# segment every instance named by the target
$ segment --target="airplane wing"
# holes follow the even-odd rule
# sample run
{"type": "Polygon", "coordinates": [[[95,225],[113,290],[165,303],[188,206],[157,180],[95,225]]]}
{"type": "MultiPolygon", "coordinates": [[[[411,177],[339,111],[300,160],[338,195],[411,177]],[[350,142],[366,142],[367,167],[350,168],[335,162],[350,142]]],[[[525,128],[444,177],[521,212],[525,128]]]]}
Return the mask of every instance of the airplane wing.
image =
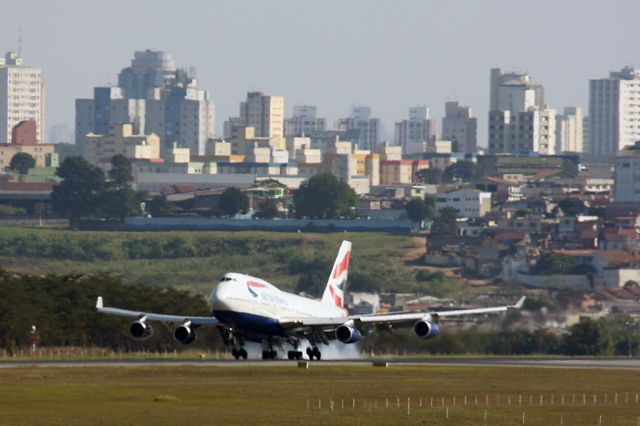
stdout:
{"type": "Polygon", "coordinates": [[[510,310],[521,309],[526,298],[524,295],[516,304],[503,306],[445,311],[407,312],[399,312],[384,314],[352,315],[347,317],[325,318],[282,318],[279,324],[283,327],[292,329],[306,327],[327,328],[336,327],[343,324],[348,321],[352,321],[362,324],[386,324],[400,327],[409,325],[429,315],[436,319],[446,317],[472,315],[501,312],[510,310]]]}
{"type": "Polygon", "coordinates": [[[143,312],[104,306],[102,297],[97,297],[96,310],[100,313],[133,318],[145,318],[149,321],[154,321],[176,323],[183,323],[189,321],[195,325],[214,325],[218,324],[218,320],[213,317],[187,316],[169,315],[143,312]]]}

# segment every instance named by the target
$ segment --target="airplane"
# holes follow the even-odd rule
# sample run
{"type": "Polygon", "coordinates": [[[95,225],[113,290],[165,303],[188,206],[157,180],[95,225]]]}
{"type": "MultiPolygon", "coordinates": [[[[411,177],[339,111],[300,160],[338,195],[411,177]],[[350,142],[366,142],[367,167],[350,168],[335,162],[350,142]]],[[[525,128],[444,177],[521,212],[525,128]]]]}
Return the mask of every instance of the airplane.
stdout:
{"type": "Polygon", "coordinates": [[[210,294],[212,316],[189,316],[171,315],[143,312],[104,306],[102,297],[97,297],[96,310],[101,313],[134,318],[128,329],[133,338],[142,340],[152,336],[153,330],[150,322],[161,322],[169,326],[176,341],[183,344],[190,344],[196,340],[198,328],[204,326],[217,326],[225,345],[232,347],[232,354],[235,359],[247,359],[248,354],[244,346],[247,341],[263,343],[262,359],[276,359],[275,343],[282,347],[287,344],[293,348],[288,353],[289,360],[301,360],[304,354],[298,349],[305,340],[309,343],[306,352],[309,359],[321,359],[320,343],[328,345],[330,340],[337,340],[345,344],[354,344],[373,327],[383,330],[412,326],[415,335],[420,338],[430,339],[438,335],[440,330],[439,323],[441,318],[456,316],[492,313],[520,309],[524,302],[525,296],[513,305],[455,310],[416,312],[397,312],[382,314],[350,315],[344,307],[344,295],[351,251],[351,242],[343,241],[334,263],[322,297],[320,301],[282,291],[267,281],[249,275],[231,272],[224,274],[210,294]]]}

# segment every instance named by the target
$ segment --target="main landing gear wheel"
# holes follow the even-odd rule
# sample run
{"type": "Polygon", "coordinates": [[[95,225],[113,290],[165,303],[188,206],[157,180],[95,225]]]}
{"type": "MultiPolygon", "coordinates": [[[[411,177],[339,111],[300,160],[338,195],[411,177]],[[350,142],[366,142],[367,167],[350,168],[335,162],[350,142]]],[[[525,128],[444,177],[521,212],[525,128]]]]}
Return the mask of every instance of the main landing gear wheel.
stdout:
{"type": "Polygon", "coordinates": [[[232,354],[236,360],[242,358],[245,360],[247,359],[248,355],[247,351],[243,348],[238,349],[234,348],[232,350],[232,354]]]}
{"type": "Polygon", "coordinates": [[[277,353],[275,350],[271,349],[270,349],[262,352],[262,359],[265,360],[272,359],[276,359],[277,355],[277,353]]]}
{"type": "Polygon", "coordinates": [[[318,360],[322,359],[321,358],[321,353],[317,347],[312,347],[314,348],[307,348],[306,351],[307,355],[311,361],[314,357],[318,360]]]}
{"type": "Polygon", "coordinates": [[[302,358],[303,354],[301,351],[289,351],[288,354],[288,359],[291,360],[299,360],[302,358]]]}

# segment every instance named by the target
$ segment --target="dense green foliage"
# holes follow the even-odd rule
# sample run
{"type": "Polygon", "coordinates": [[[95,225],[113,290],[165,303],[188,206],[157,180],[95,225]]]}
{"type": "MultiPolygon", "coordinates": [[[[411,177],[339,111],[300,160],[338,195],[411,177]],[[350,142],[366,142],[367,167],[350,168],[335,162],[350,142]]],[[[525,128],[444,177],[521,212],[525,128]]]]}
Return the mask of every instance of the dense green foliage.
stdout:
{"type": "Polygon", "coordinates": [[[531,271],[534,274],[541,274],[545,275],[556,274],[568,274],[578,269],[579,264],[578,260],[572,257],[549,252],[550,253],[544,253],[537,261],[531,271]]]}
{"type": "Polygon", "coordinates": [[[237,188],[235,187],[228,187],[222,194],[219,201],[218,206],[226,215],[232,217],[239,213],[246,214],[249,208],[249,200],[246,194],[237,188]]]}
{"type": "Polygon", "coordinates": [[[423,183],[430,184],[441,184],[442,180],[443,171],[437,168],[424,168],[426,169],[421,169],[416,172],[416,176],[419,181],[423,183]]]}
{"type": "Polygon", "coordinates": [[[52,193],[52,205],[54,212],[73,220],[84,218],[101,218],[122,220],[128,215],[140,213],[140,202],[139,195],[132,188],[133,179],[130,162],[122,155],[112,156],[109,179],[106,179],[102,170],[80,157],[67,157],[55,173],[64,180],[55,186],[52,193]]]}
{"type": "MultiPolygon", "coordinates": [[[[137,341],[129,337],[127,327],[131,320],[100,314],[95,311],[96,296],[103,296],[107,303],[135,309],[196,315],[207,315],[209,310],[204,300],[187,292],[169,289],[160,290],[141,286],[125,286],[120,279],[107,274],[85,275],[49,275],[41,276],[13,274],[0,269],[0,347],[10,352],[17,348],[31,345],[31,325],[37,325],[39,345],[48,346],[90,346],[109,347],[122,350],[165,349],[173,346],[172,338],[165,328],[160,325],[154,326],[154,336],[144,341],[137,341]]],[[[207,335],[209,341],[212,335],[210,329],[207,335]]]]}
{"type": "Polygon", "coordinates": [[[357,198],[355,191],[347,184],[332,174],[327,173],[315,175],[301,184],[300,188],[296,192],[294,196],[294,204],[297,217],[303,217],[323,219],[334,219],[342,217],[349,217],[353,216],[357,198]]]}
{"type": "Polygon", "coordinates": [[[450,207],[445,207],[440,210],[438,216],[436,216],[431,227],[431,233],[435,236],[454,236],[456,232],[457,216],[458,211],[454,208],[450,207]]]}
{"type": "Polygon", "coordinates": [[[36,160],[28,153],[23,152],[19,152],[14,155],[11,159],[10,163],[9,168],[18,172],[23,175],[27,174],[29,169],[36,167],[36,160]]]}
{"type": "Polygon", "coordinates": [[[248,273],[268,280],[284,290],[293,291],[300,277],[307,272],[313,275],[313,286],[324,286],[341,241],[346,238],[353,242],[349,287],[409,291],[415,288],[420,291],[421,285],[413,279],[412,267],[405,265],[402,257],[407,250],[416,246],[411,236],[370,233],[329,234],[254,232],[187,232],[82,232],[36,229],[0,228],[0,262],[6,269],[22,272],[45,274],[54,273],[92,273],[102,271],[120,274],[127,283],[139,283],[160,287],[173,286],[207,295],[218,276],[230,271],[248,273]],[[305,263],[307,270],[298,269],[293,273],[291,265],[297,262],[305,263]]]}
{"type": "Polygon", "coordinates": [[[66,158],[56,171],[56,175],[63,179],[62,183],[54,186],[52,193],[52,207],[55,212],[72,220],[76,220],[85,217],[95,217],[99,215],[100,201],[104,188],[105,179],[102,171],[97,167],[92,165],[82,158],[73,156],[66,158]]]}
{"type": "Polygon", "coordinates": [[[467,182],[477,177],[476,163],[469,161],[459,161],[448,166],[445,170],[442,176],[442,181],[447,183],[462,182],[467,182]]]}
{"type": "Polygon", "coordinates": [[[418,198],[414,198],[405,204],[405,209],[408,217],[412,222],[417,223],[429,218],[432,218],[434,214],[434,208],[424,200],[418,198]]]}
{"type": "Polygon", "coordinates": [[[533,331],[515,328],[507,325],[514,322],[510,314],[504,320],[505,325],[498,331],[484,331],[477,327],[469,329],[444,332],[434,339],[424,340],[418,339],[410,332],[400,332],[394,333],[380,332],[374,333],[362,341],[362,349],[368,352],[385,353],[401,350],[411,353],[427,352],[434,354],[463,354],[470,353],[504,355],[525,355],[540,354],[563,355],[628,355],[630,352],[637,355],[640,348],[640,337],[637,333],[637,325],[631,318],[626,316],[606,317],[596,320],[584,319],[570,327],[567,333],[562,334],[554,333],[544,328],[539,328],[533,331]]]}

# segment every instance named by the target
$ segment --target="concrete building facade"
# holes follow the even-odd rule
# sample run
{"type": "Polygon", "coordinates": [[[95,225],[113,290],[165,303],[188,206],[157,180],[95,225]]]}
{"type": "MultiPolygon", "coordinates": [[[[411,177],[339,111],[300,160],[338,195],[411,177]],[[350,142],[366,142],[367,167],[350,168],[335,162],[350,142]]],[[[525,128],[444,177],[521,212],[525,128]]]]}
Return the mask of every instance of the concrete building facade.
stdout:
{"type": "Polygon", "coordinates": [[[441,140],[450,140],[454,146],[454,151],[475,154],[477,145],[477,118],[473,117],[471,107],[460,105],[460,102],[445,102],[445,116],[442,120],[441,140]]]}
{"type": "Polygon", "coordinates": [[[13,129],[18,123],[25,121],[34,121],[36,125],[37,143],[43,143],[45,136],[45,99],[44,84],[41,69],[24,65],[21,57],[14,52],[8,52],[4,59],[0,59],[0,143],[10,143],[13,129]]]}
{"type": "Polygon", "coordinates": [[[582,153],[584,148],[583,141],[584,141],[583,132],[583,120],[582,108],[578,107],[565,107],[563,113],[556,116],[556,153],[560,154],[565,153],[582,153]]]}
{"type": "Polygon", "coordinates": [[[322,131],[326,130],[326,118],[317,118],[317,110],[316,106],[304,105],[293,106],[293,116],[285,120],[285,126],[284,133],[286,137],[299,137],[307,135],[315,131],[322,131]]]}
{"type": "Polygon", "coordinates": [[[624,147],[633,144],[640,139],[640,69],[626,67],[619,71],[610,72],[609,77],[589,80],[589,145],[588,154],[591,159],[595,160],[609,158],[624,147]]]}
{"type": "Polygon", "coordinates": [[[436,139],[437,129],[436,121],[429,119],[429,109],[425,106],[416,106],[409,108],[409,118],[395,123],[394,132],[394,142],[402,147],[403,155],[409,155],[424,152],[426,142],[432,141],[436,139]]]}
{"type": "Polygon", "coordinates": [[[439,211],[447,207],[458,209],[458,217],[482,217],[487,213],[491,211],[491,193],[487,192],[483,192],[476,189],[463,188],[461,189],[437,195],[435,202],[436,211],[439,211]]]}
{"type": "Polygon", "coordinates": [[[640,203],[640,140],[633,144],[625,147],[617,153],[614,158],[614,185],[613,198],[615,203],[640,203]]]}
{"type": "Polygon", "coordinates": [[[371,117],[371,108],[364,106],[355,106],[351,108],[350,117],[339,119],[337,125],[338,129],[345,131],[358,130],[358,138],[352,141],[357,144],[359,149],[365,149],[374,150],[382,142],[383,136],[383,129],[381,119],[371,117]]]}
{"type": "Polygon", "coordinates": [[[152,133],[147,135],[138,135],[133,132],[133,125],[130,123],[110,123],[106,134],[100,135],[90,134],[85,137],[85,145],[83,154],[83,158],[92,164],[104,167],[110,163],[111,159],[114,155],[122,155],[132,160],[139,159],[156,160],[160,159],[160,140],[158,136],[152,133]]]}

